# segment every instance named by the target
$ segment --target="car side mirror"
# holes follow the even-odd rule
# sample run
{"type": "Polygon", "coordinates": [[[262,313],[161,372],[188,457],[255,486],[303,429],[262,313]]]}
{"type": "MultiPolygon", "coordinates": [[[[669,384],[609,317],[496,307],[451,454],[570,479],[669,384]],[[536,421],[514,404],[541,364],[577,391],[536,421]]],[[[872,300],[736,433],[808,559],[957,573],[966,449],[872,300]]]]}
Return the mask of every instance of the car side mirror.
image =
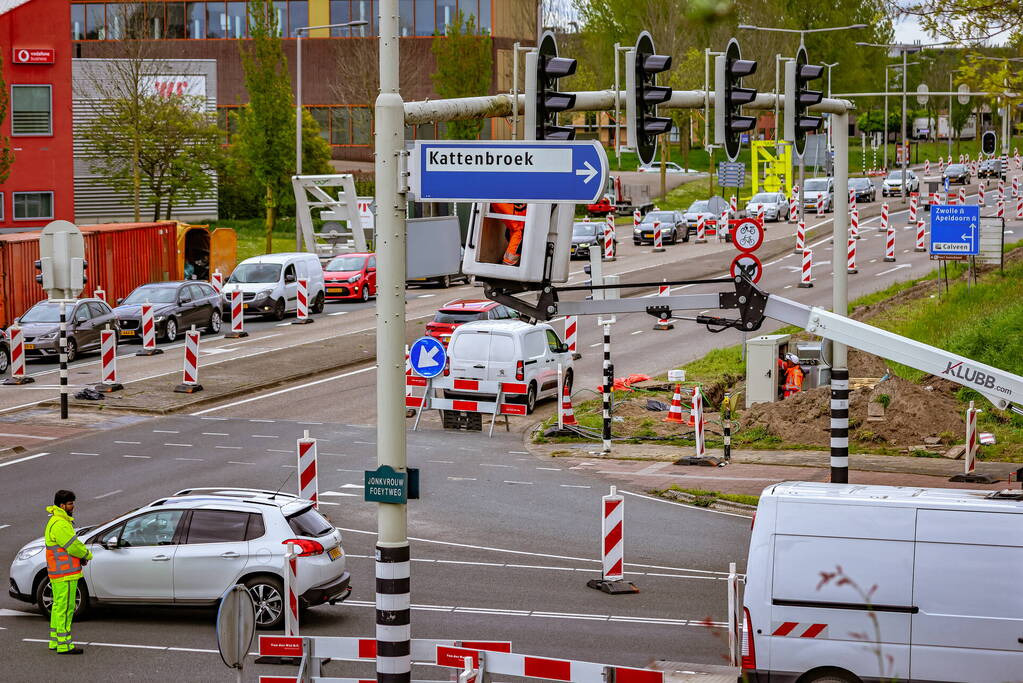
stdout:
{"type": "Polygon", "coordinates": [[[567,344],[563,343],[557,348],[557,353],[568,353],[569,351],[569,347],[567,344]]]}
{"type": "Polygon", "coordinates": [[[120,541],[119,537],[115,536],[107,539],[102,543],[103,547],[109,550],[114,550],[118,548],[120,541]]]}
{"type": "Polygon", "coordinates": [[[115,300],[116,305],[122,305],[120,304],[124,301],[124,297],[120,297],[115,300]]]}
{"type": "Polygon", "coordinates": [[[181,297],[179,300],[179,304],[184,304],[191,303],[192,301],[191,297],[184,296],[186,297],[181,297]]]}
{"type": "Polygon", "coordinates": [[[284,279],[285,283],[292,283],[296,281],[296,277],[295,276],[291,274],[287,274],[284,279]]]}

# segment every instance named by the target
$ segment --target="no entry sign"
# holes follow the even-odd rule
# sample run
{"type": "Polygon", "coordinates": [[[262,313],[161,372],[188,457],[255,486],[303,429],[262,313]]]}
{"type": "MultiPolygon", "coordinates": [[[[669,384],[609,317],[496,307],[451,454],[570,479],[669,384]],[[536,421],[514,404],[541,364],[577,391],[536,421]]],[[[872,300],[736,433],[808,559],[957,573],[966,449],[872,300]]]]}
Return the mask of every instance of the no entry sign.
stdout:
{"type": "Polygon", "coordinates": [[[739,275],[741,275],[754,283],[759,283],[763,273],[763,266],[760,260],[752,253],[741,253],[734,258],[730,267],[730,273],[733,278],[739,275]]]}
{"type": "Polygon", "coordinates": [[[756,250],[762,245],[765,238],[765,231],[763,225],[759,221],[752,219],[741,219],[735,221],[732,225],[732,240],[738,250],[742,252],[752,252],[756,250]]]}

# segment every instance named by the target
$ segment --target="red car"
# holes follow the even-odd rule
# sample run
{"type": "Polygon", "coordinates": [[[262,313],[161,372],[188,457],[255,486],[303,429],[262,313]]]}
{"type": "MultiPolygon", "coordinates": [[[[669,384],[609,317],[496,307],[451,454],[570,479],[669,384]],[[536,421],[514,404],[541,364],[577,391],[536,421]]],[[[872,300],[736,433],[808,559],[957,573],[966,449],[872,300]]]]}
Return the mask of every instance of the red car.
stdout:
{"type": "Polygon", "coordinates": [[[376,259],[374,253],[353,253],[334,257],[324,266],[325,296],[326,301],[359,300],[364,302],[376,294],[376,259]]]}
{"type": "Polygon", "coordinates": [[[446,346],[455,328],[465,323],[480,320],[514,319],[518,317],[517,312],[506,306],[490,300],[468,299],[456,299],[446,304],[437,311],[433,320],[426,325],[426,334],[437,339],[446,346]]]}

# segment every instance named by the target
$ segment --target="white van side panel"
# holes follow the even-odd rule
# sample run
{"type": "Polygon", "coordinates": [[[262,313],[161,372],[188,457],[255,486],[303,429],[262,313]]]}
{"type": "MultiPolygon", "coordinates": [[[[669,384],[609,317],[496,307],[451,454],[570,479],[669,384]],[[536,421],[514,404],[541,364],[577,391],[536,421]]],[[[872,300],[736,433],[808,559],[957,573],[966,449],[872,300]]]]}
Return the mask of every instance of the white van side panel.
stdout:
{"type": "MultiPolygon", "coordinates": [[[[917,532],[916,537],[917,541],[1023,547],[1023,515],[1010,513],[982,512],[947,510],[920,509],[918,513],[917,532]]],[[[1023,565],[1018,569],[1023,574],[1023,565]]]]}
{"type": "Polygon", "coordinates": [[[793,502],[786,500],[779,503],[776,532],[782,534],[797,534],[811,536],[850,537],[889,540],[914,541],[916,530],[915,509],[881,505],[873,506],[861,505],[793,502]]]}

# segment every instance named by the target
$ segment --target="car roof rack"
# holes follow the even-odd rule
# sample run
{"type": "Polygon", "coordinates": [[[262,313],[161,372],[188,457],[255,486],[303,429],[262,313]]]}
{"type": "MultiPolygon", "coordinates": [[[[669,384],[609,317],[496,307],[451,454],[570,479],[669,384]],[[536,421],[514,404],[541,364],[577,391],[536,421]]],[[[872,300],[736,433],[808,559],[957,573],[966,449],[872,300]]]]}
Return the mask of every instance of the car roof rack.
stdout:
{"type": "Polygon", "coordinates": [[[297,495],[280,491],[239,487],[223,486],[225,487],[201,487],[184,489],[176,493],[171,497],[177,497],[193,495],[207,495],[211,493],[234,498],[256,494],[260,494],[275,498],[298,498],[297,495]]]}

